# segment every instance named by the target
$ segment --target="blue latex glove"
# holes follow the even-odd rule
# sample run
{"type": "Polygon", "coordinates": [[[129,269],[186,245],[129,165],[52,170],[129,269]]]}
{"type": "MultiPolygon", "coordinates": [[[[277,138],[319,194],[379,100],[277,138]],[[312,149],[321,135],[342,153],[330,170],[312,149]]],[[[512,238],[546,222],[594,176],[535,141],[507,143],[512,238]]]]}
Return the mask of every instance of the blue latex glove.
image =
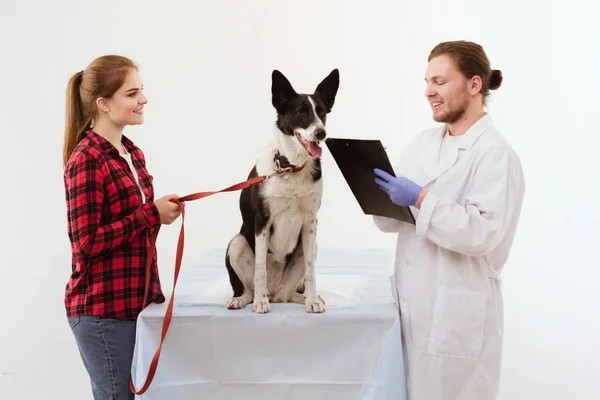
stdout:
{"type": "Polygon", "coordinates": [[[422,187],[418,185],[409,179],[402,177],[395,177],[380,169],[375,168],[374,173],[379,177],[374,180],[379,185],[382,190],[388,194],[393,203],[400,206],[414,206],[421,191],[422,187]]]}

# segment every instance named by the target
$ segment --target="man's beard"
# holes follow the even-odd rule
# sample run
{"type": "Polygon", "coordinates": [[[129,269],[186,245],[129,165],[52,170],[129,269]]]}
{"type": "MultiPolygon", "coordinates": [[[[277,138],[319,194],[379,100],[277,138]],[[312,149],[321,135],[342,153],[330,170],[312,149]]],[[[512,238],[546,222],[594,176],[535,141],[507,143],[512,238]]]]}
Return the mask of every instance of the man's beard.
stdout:
{"type": "Polygon", "coordinates": [[[464,100],[459,104],[459,106],[442,115],[438,116],[434,115],[434,121],[438,122],[451,124],[457,121],[463,117],[467,109],[468,105],[468,100],[466,96],[461,98],[464,100]]]}

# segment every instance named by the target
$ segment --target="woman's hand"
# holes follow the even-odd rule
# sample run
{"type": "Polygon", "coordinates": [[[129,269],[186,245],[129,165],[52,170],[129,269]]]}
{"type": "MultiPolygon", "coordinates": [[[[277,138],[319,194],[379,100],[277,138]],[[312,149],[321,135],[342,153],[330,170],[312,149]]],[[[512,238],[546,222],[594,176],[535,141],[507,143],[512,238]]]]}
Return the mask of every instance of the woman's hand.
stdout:
{"type": "Polygon", "coordinates": [[[178,200],[179,196],[172,194],[171,195],[167,195],[155,201],[155,204],[158,210],[160,217],[160,223],[162,224],[169,225],[173,222],[179,217],[181,213],[181,209],[179,205],[172,200],[178,200]]]}

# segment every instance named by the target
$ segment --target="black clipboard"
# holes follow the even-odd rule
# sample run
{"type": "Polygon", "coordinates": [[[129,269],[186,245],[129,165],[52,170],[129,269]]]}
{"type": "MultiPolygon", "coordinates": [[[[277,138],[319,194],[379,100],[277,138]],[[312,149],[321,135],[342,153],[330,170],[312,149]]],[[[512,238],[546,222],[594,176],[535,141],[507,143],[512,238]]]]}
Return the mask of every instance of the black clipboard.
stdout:
{"type": "Polygon", "coordinates": [[[396,177],[387,154],[380,140],[333,138],[327,138],[325,142],[340,170],[362,210],[365,214],[393,218],[415,225],[415,219],[409,207],[399,206],[393,203],[387,194],[375,182],[376,176],[373,169],[378,168],[396,177]]]}

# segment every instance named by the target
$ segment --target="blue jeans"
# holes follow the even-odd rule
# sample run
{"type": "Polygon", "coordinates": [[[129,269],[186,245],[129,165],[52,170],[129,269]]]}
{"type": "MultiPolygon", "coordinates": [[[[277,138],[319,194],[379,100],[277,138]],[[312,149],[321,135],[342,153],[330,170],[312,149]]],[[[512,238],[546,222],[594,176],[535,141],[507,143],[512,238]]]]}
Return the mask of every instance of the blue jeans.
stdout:
{"type": "Polygon", "coordinates": [[[129,388],[132,361],[135,343],[136,327],[136,322],[112,319],[99,318],[91,316],[76,316],[76,317],[67,318],[75,338],[83,363],[90,377],[92,392],[95,400],[134,400],[134,395],[129,388]]]}

